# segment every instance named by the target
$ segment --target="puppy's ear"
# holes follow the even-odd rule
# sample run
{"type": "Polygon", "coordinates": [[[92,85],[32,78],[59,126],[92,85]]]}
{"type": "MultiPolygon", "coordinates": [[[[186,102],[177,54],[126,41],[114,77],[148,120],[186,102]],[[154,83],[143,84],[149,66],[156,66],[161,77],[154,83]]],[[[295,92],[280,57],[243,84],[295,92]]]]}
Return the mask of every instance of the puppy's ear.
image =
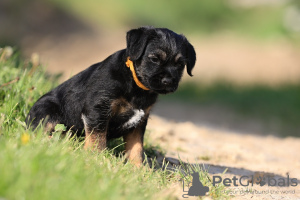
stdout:
{"type": "Polygon", "coordinates": [[[194,68],[196,60],[196,53],[193,46],[189,43],[189,41],[185,38],[186,43],[185,41],[186,54],[187,64],[186,63],[187,68],[187,72],[190,76],[194,76],[192,74],[192,69],[194,68]]]}
{"type": "Polygon", "coordinates": [[[127,54],[132,60],[136,60],[140,58],[142,55],[144,51],[148,41],[149,37],[153,32],[154,29],[151,27],[141,27],[141,28],[130,30],[127,34],[126,38],[127,42],[127,54]]]}

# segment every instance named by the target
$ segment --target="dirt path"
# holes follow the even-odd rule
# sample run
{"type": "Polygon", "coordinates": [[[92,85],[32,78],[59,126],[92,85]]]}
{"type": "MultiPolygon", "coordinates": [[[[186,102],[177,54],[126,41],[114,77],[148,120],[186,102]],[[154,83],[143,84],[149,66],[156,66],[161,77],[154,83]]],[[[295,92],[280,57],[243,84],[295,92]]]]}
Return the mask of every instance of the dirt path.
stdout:
{"type": "Polygon", "coordinates": [[[263,121],[256,118],[257,117],[244,116],[230,109],[225,106],[215,105],[202,105],[190,103],[183,104],[182,102],[168,101],[158,101],[155,105],[153,109],[152,113],[172,121],[180,122],[184,122],[188,121],[198,126],[214,129],[221,131],[237,132],[241,134],[271,135],[280,136],[281,128],[277,126],[277,120],[270,121],[268,125],[263,121]]]}
{"type": "MultiPolygon", "coordinates": [[[[233,194],[236,199],[300,199],[300,138],[287,138],[283,139],[272,136],[256,136],[248,134],[241,134],[237,132],[229,132],[197,126],[190,122],[180,123],[171,122],[163,119],[153,115],[149,121],[148,127],[150,139],[157,143],[167,150],[166,156],[171,163],[178,164],[178,155],[185,162],[203,164],[211,176],[216,175],[221,175],[227,168],[227,171],[223,178],[229,178],[245,176],[251,177],[266,176],[275,179],[277,183],[283,178],[286,182],[287,176],[298,179],[298,185],[295,187],[291,186],[287,187],[272,187],[266,185],[262,186],[255,184],[250,187],[254,193],[246,193],[246,187],[240,186],[236,187],[232,186],[233,194]],[[290,192],[286,195],[284,192],[290,192]]],[[[181,198],[182,192],[182,187],[178,186],[176,192],[179,198],[181,198]]],[[[274,180],[270,180],[270,185],[272,185],[274,180]]]]}

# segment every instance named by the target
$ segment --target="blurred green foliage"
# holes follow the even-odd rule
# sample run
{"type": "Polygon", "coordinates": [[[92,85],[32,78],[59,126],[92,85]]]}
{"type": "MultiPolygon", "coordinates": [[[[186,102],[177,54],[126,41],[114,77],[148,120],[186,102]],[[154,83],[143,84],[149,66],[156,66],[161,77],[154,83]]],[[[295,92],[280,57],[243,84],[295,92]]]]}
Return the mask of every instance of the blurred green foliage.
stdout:
{"type": "Polygon", "coordinates": [[[142,1],[134,0],[120,1],[122,0],[110,1],[103,1],[87,0],[83,3],[78,0],[67,0],[63,1],[55,0],[48,0],[70,11],[79,15],[84,18],[99,24],[104,25],[133,26],[150,25],[158,27],[167,27],[177,32],[189,32],[197,34],[209,34],[222,31],[229,32],[233,32],[256,37],[269,37],[286,36],[291,37],[296,36],[284,26],[284,17],[287,6],[298,4],[298,1],[291,2],[281,5],[268,5],[249,7],[240,6],[232,1],[224,0],[215,1],[203,0],[194,0],[184,1],[176,0],[172,1],[162,0],[142,1]]]}
{"type": "Polygon", "coordinates": [[[242,86],[238,86],[222,81],[209,86],[200,84],[196,85],[195,83],[183,83],[178,90],[173,94],[162,96],[162,100],[169,100],[183,101],[186,103],[194,103],[200,105],[217,105],[226,107],[234,111],[242,117],[245,118],[253,117],[262,121],[267,125],[265,126],[271,125],[272,122],[276,121],[279,133],[282,136],[295,136],[300,137],[300,127],[299,123],[300,119],[300,84],[287,84],[274,87],[263,85],[242,86]]]}

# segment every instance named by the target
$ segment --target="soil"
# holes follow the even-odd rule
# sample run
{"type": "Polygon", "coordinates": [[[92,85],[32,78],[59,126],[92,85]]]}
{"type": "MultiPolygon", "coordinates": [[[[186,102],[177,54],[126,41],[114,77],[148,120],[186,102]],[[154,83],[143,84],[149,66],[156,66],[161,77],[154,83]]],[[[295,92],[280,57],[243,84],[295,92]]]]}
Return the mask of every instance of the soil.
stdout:
{"type": "MultiPolygon", "coordinates": [[[[300,180],[300,157],[298,152],[300,152],[300,138],[295,138],[291,137],[285,138],[280,138],[273,136],[261,136],[236,132],[225,131],[217,128],[210,128],[202,126],[197,126],[190,122],[174,122],[155,116],[151,116],[148,126],[148,134],[153,143],[159,144],[162,148],[167,150],[167,152],[165,160],[176,166],[179,165],[178,158],[187,163],[194,164],[198,164],[208,171],[211,177],[219,175],[224,179],[229,178],[247,176],[250,182],[252,176],[258,180],[261,177],[267,177],[266,182],[270,181],[270,187],[267,182],[264,186],[257,185],[255,180],[253,186],[250,184],[249,188],[240,185],[236,187],[231,184],[231,187],[226,187],[226,190],[232,189],[231,195],[236,199],[300,199],[300,190],[299,186],[300,180]],[[287,176],[297,179],[297,187],[290,186],[280,187],[271,186],[276,182],[279,183],[280,179],[284,179],[287,186],[287,176]],[[250,188],[252,189],[252,193],[246,190],[250,188]],[[226,174],[222,174],[226,169],[226,174]],[[290,194],[283,194],[287,192],[290,194]]],[[[182,183],[180,183],[173,188],[179,200],[182,198],[182,183]]],[[[161,164],[164,157],[159,157],[158,160],[161,164]]],[[[247,183],[242,181],[243,185],[247,183]]]]}

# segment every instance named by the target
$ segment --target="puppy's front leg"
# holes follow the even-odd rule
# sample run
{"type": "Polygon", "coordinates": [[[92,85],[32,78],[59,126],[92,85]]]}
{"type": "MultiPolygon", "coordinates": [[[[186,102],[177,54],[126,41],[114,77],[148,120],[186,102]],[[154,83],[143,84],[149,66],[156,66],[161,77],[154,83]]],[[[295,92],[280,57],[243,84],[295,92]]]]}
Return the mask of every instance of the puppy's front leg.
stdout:
{"type": "Polygon", "coordinates": [[[125,146],[125,150],[127,159],[132,162],[132,163],[138,167],[139,167],[142,165],[143,161],[143,141],[145,129],[147,122],[143,122],[138,126],[131,132],[127,134],[122,138],[124,138],[125,146]]]}

